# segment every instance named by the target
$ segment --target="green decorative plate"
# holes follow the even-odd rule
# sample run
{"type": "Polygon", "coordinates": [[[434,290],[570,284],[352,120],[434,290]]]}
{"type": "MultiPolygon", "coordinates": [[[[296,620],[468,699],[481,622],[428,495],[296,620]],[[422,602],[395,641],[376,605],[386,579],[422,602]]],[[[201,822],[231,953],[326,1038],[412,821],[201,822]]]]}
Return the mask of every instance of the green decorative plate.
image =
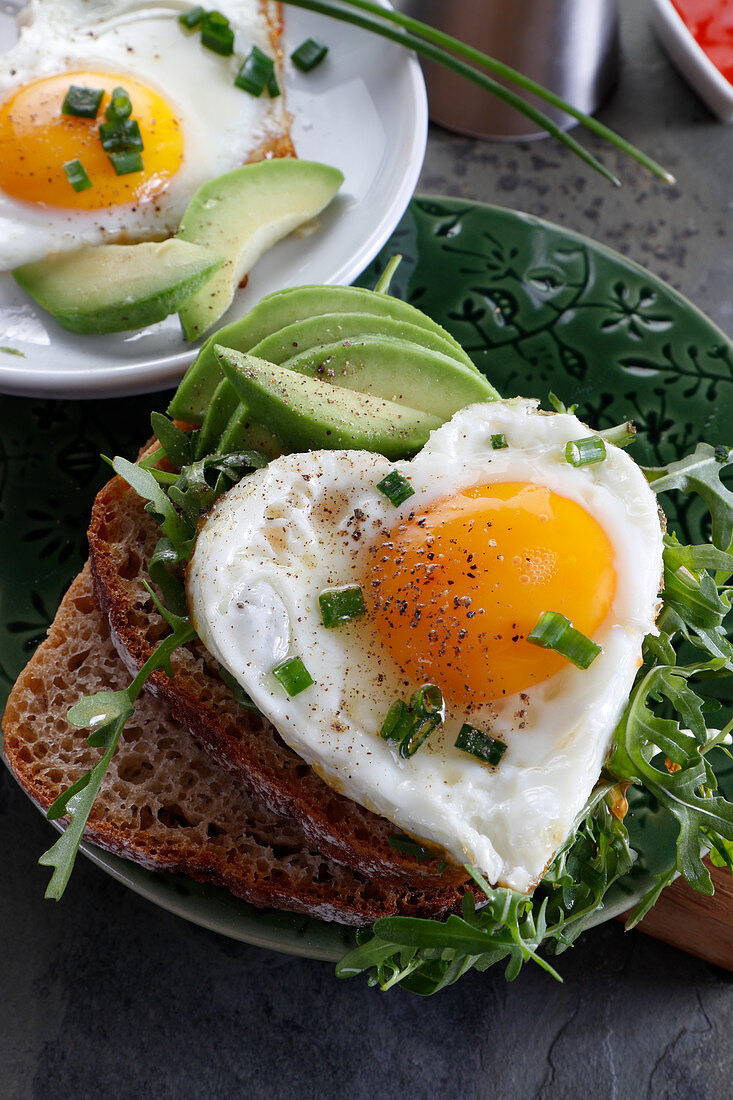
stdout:
{"type": "MultiPolygon", "coordinates": [[[[578,403],[581,416],[594,426],[606,427],[632,417],[641,430],[635,456],[646,464],[661,464],[692,449],[699,440],[730,443],[733,412],[733,347],[725,335],[680,295],[641,268],[592,241],[542,221],[504,209],[454,199],[415,198],[387,246],[358,281],[371,287],[395,251],[404,256],[392,289],[449,328],[503,394],[545,397],[550,389],[567,403],[578,403]]],[[[85,531],[92,498],[106,476],[98,452],[132,454],[148,433],[150,410],[165,405],[165,396],[76,403],[4,397],[0,410],[0,693],[3,697],[43,634],[65,589],[85,558],[85,531]]],[[[112,875],[152,901],[199,924],[243,941],[305,956],[336,959],[351,945],[351,934],[340,926],[250,907],[219,889],[201,887],[180,876],[156,875],[88,846],[85,853],[112,875]]],[[[637,799],[630,824],[640,858],[633,873],[616,888],[595,924],[621,913],[643,894],[654,873],[668,864],[674,843],[675,827],[650,806],[637,799]]],[[[671,522],[686,537],[701,537],[696,515],[686,506],[671,522]]],[[[733,789],[733,769],[723,777],[733,789]]]]}

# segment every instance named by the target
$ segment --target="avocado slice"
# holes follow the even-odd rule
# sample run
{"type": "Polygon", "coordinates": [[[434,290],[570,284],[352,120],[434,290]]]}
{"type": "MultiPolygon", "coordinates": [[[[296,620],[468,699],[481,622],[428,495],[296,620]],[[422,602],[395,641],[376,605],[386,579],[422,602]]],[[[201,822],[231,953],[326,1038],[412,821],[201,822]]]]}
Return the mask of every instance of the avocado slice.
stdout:
{"type": "Polygon", "coordinates": [[[342,389],[239,352],[217,346],[215,352],[222,369],[243,401],[251,410],[257,421],[272,431],[284,448],[293,451],[321,448],[344,448],[374,451],[394,460],[415,454],[426,443],[430,432],[444,423],[440,418],[368,395],[342,389]]]}
{"type": "Polygon", "coordinates": [[[191,297],[179,313],[185,337],[189,341],[196,340],[212,327],[230,305],[238,285],[265,251],[300,225],[314,217],[329,203],[343,182],[343,173],[327,165],[287,158],[279,158],[246,165],[207,182],[195,193],[184,214],[178,233],[180,239],[205,246],[225,258],[225,262],[213,280],[200,292],[191,297]]]}
{"type": "Polygon", "coordinates": [[[378,335],[368,335],[363,338],[327,345],[309,350],[286,361],[282,365],[297,373],[319,378],[339,387],[372,395],[436,415],[445,420],[459,409],[476,402],[496,400],[499,395],[486,379],[439,352],[421,347],[403,339],[378,335]]]}
{"type": "MultiPolygon", "coordinates": [[[[240,349],[272,363],[280,364],[311,349],[348,340],[357,343],[362,338],[369,336],[382,336],[401,339],[444,355],[467,367],[464,356],[458,357],[450,340],[438,333],[410,322],[363,312],[353,313],[334,313],[303,319],[286,326],[266,337],[250,349],[240,349]]],[[[217,333],[216,342],[222,344],[217,333]]]]}
{"type": "Polygon", "coordinates": [[[239,320],[218,330],[204,345],[183,379],[167,410],[171,416],[201,425],[221,376],[221,370],[213,350],[215,343],[249,353],[264,339],[296,322],[325,315],[366,313],[375,318],[387,318],[415,325],[424,331],[438,335],[452,347],[455,358],[478,373],[470,358],[449,333],[425,314],[402,300],[364,288],[332,286],[306,286],[284,289],[263,298],[260,303],[239,320]]]}
{"type": "Polygon", "coordinates": [[[66,329],[81,334],[103,334],[144,327],[159,321],[180,308],[223,264],[223,259],[208,248],[175,239],[127,245],[88,246],[72,252],[52,255],[40,261],[22,266],[12,271],[16,282],[66,329]]]}
{"type": "Polygon", "coordinates": [[[242,402],[237,402],[235,409],[215,446],[206,451],[201,452],[201,456],[212,451],[225,455],[247,450],[260,451],[270,459],[275,458],[283,453],[276,437],[269,430],[254,422],[247,407],[242,402]]]}

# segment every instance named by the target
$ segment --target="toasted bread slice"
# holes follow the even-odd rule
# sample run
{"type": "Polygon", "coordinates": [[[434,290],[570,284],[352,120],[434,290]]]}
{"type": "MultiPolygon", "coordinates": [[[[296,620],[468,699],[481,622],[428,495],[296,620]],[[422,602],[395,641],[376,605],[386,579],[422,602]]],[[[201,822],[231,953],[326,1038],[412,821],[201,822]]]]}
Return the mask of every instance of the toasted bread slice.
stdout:
{"type": "MultiPolygon", "coordinates": [[[[265,807],[197,745],[191,735],[174,721],[164,704],[143,692],[125,729],[92,811],[85,837],[102,847],[154,870],[184,872],[197,881],[220,884],[254,905],[285,909],[347,924],[362,925],[388,914],[439,915],[458,904],[462,890],[449,884],[431,891],[377,884],[315,852],[297,822],[265,807]]],[[[32,799],[45,810],[73,782],[99,759],[101,750],[87,746],[88,732],[67,723],[67,710],[85,694],[125,687],[130,679],[112,643],[106,620],[93,605],[91,576],[87,567],[71,585],[47,637],[15,684],[3,718],[4,754],[11,769],[32,799]]]]}
{"type": "MultiPolygon", "coordinates": [[[[464,869],[442,863],[442,856],[421,860],[392,848],[388,840],[400,831],[394,825],[334,791],[282,741],[275,730],[264,718],[239,706],[218,674],[218,666],[200,642],[173,654],[174,678],[156,671],[145,686],[168,704],[175,718],[189,729],[203,747],[258,798],[276,812],[295,817],[310,843],[325,855],[376,881],[427,888],[455,886],[468,880],[464,869]]],[[[113,641],[129,669],[137,671],[168,629],[142,584],[160,532],[138,495],[117,477],[101,490],[95,501],[89,533],[90,557],[96,605],[108,616],[113,641]]]]}

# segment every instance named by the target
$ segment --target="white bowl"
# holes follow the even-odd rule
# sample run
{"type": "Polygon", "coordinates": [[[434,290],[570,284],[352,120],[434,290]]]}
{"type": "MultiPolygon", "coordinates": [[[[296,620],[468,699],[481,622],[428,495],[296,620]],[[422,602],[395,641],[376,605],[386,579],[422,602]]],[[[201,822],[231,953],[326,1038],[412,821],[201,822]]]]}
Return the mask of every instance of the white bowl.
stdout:
{"type": "Polygon", "coordinates": [[[733,85],[718,69],[699,44],[670,0],[651,0],[653,22],[657,35],[673,62],[714,114],[724,121],[733,123],[733,85]]]}

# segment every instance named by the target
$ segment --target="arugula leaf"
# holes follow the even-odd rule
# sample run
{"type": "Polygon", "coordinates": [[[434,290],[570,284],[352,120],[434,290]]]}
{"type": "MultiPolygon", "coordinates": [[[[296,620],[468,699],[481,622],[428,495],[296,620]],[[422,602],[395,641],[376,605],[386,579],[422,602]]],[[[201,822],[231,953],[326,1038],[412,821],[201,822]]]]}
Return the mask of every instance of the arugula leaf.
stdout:
{"type": "Polygon", "coordinates": [[[624,927],[626,931],[630,931],[643,919],[656,903],[664,889],[678,876],[675,865],[656,876],[654,885],[643,897],[626,921],[624,927]]]}
{"type": "Polygon", "coordinates": [[[697,717],[693,691],[689,686],[689,679],[705,667],[673,668],[658,665],[647,672],[633,693],[616,733],[616,741],[607,767],[612,773],[642,784],[679,823],[676,866],[694,888],[705,894],[713,893],[710,875],[701,858],[701,829],[705,827],[725,839],[733,842],[733,805],[714,793],[718,783],[709,762],[700,750],[706,747],[708,735],[703,725],[702,737],[684,729],[678,720],[657,717],[649,705],[650,700],[666,699],[680,715],[697,717]],[[673,765],[656,763],[660,755],[673,765]]]}
{"type": "Polygon", "coordinates": [[[163,450],[174,466],[180,470],[194,461],[196,440],[198,436],[198,432],[186,432],[177,427],[170,418],[159,412],[155,411],[151,413],[151,427],[163,450]]]}
{"type": "Polygon", "coordinates": [[[177,550],[191,554],[193,533],[189,524],[180,517],[172,502],[151,471],[119,456],[110,463],[115,472],[125,480],[138,495],[148,502],[146,508],[158,521],[164,534],[177,550]]]}
{"type": "Polygon", "coordinates": [[[237,702],[246,709],[258,714],[262,713],[257,705],[234,677],[221,665],[218,670],[220,678],[229,688],[237,702]]]}
{"type": "Polygon", "coordinates": [[[714,447],[706,443],[699,443],[695,451],[690,455],[662,467],[641,468],[657,495],[675,489],[684,493],[697,493],[704,501],[710,512],[712,524],[712,540],[715,546],[725,551],[733,547],[733,494],[720,480],[721,471],[733,462],[733,449],[714,447]]]}
{"type": "Polygon", "coordinates": [[[183,582],[176,574],[176,568],[182,560],[180,553],[168,538],[162,537],[157,543],[148,567],[148,574],[153,584],[157,585],[162,594],[164,604],[177,614],[182,615],[186,614],[186,600],[183,582]]]}
{"type": "Polygon", "coordinates": [[[67,717],[74,725],[92,730],[86,741],[92,746],[104,748],[104,752],[97,763],[56,799],[47,812],[47,818],[55,821],[67,815],[70,820],[68,826],[53,846],[40,857],[39,863],[54,868],[45,896],[57,900],[61,898],[69,879],[90,813],[126,722],[134,712],[134,704],[148,676],[156,669],[162,668],[171,676],[170,657],[174,650],[196,637],[195,631],[187,618],[175,616],[169,614],[167,618],[174,631],[161,642],[127,688],[113,692],[104,691],[84,698],[69,710],[67,717]]]}
{"type": "Polygon", "coordinates": [[[705,839],[710,845],[709,857],[714,866],[721,868],[727,868],[729,872],[733,873],[733,842],[727,840],[720,836],[703,828],[703,835],[705,839]]]}

